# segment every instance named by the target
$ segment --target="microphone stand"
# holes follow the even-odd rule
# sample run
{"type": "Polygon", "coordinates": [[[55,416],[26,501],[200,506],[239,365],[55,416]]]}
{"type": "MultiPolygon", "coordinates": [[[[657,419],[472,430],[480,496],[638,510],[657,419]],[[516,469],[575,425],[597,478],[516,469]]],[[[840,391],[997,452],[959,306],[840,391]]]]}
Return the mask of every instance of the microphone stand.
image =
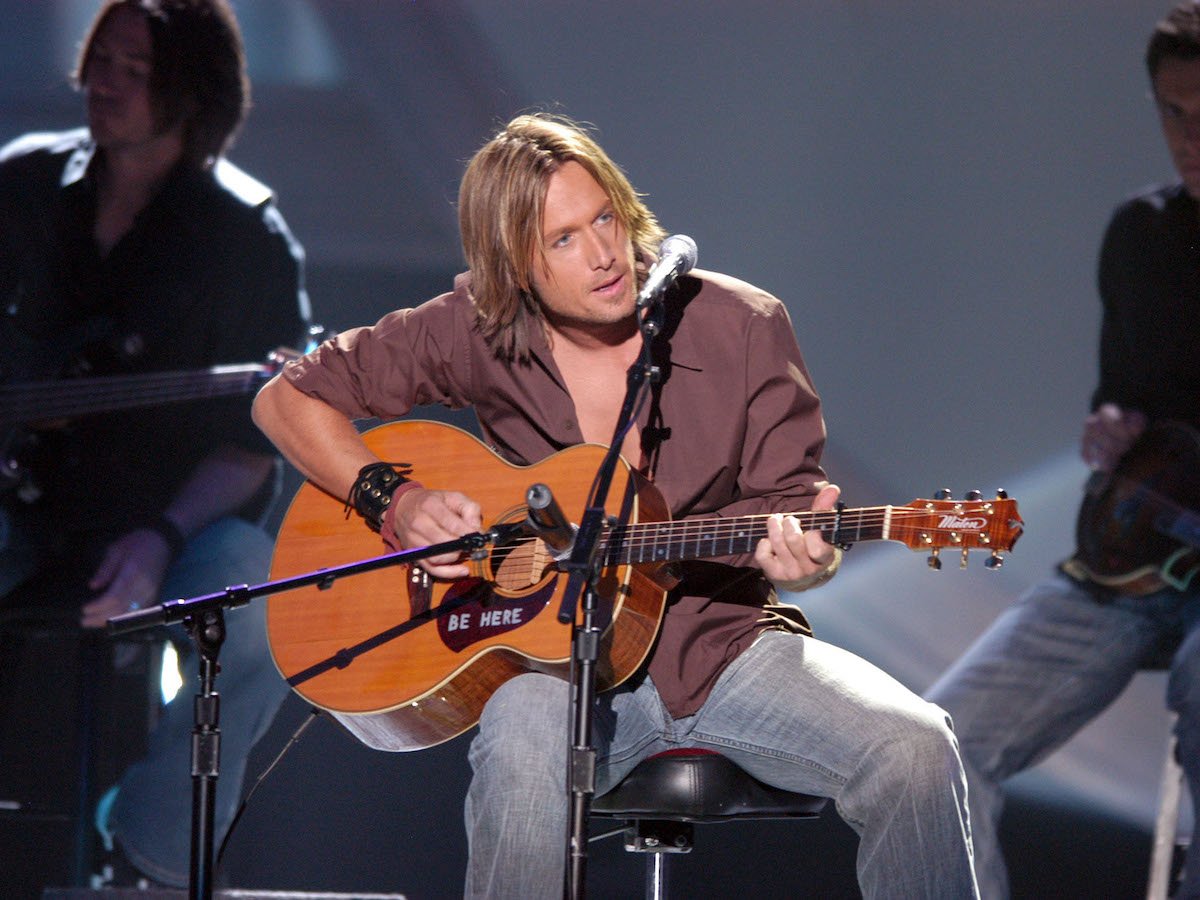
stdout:
{"type": "Polygon", "coordinates": [[[571,733],[568,751],[567,782],[569,793],[569,817],[565,851],[567,862],[563,895],[570,900],[585,897],[588,834],[587,827],[591,798],[595,791],[595,750],[592,741],[597,662],[601,633],[596,624],[597,599],[594,585],[604,562],[596,558],[597,544],[606,522],[605,504],[620,454],[621,442],[632,420],[639,398],[648,385],[659,380],[661,373],[652,363],[651,344],[663,325],[663,310],[659,291],[638,321],[643,340],[642,352],[627,372],[626,391],[609,450],[603,459],[565,567],[568,577],[558,616],[560,623],[573,623],[572,648],[569,675],[571,690],[571,733]],[[582,621],[577,624],[577,611],[582,607],[582,621]]]}
{"type": "Polygon", "coordinates": [[[384,555],[254,586],[236,585],[217,592],[186,599],[177,599],[108,619],[109,634],[118,635],[147,628],[182,622],[198,648],[200,689],[194,700],[194,724],[190,773],[193,780],[189,900],[211,900],[213,892],[214,811],[220,752],[219,695],[215,688],[219,651],[225,637],[224,610],[243,606],[255,598],[311,585],[327,590],[338,578],[382,568],[414,562],[427,557],[454,552],[477,554],[488,545],[506,540],[526,527],[522,524],[498,525],[486,533],[472,533],[451,541],[384,555]]]}

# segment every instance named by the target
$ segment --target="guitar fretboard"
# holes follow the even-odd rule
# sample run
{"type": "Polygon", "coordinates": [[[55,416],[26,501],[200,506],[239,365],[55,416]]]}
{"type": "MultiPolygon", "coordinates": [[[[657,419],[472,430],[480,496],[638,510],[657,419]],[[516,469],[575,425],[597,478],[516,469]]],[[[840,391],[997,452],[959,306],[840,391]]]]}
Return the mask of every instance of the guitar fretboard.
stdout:
{"type": "MultiPolygon", "coordinates": [[[[770,515],[763,515],[633,524],[611,529],[602,540],[602,554],[609,564],[634,564],[720,557],[753,552],[758,541],[767,536],[767,523],[770,515]]],[[[819,530],[830,543],[855,543],[873,540],[888,540],[895,509],[892,505],[796,514],[803,530],[819,530]]],[[[918,514],[927,519],[929,514],[922,509],[918,514]]]]}
{"type": "Polygon", "coordinates": [[[216,365],[207,369],[130,375],[66,378],[54,381],[12,383],[0,386],[0,423],[10,425],[63,418],[184,401],[236,395],[250,392],[273,371],[271,367],[260,364],[216,365]]]}

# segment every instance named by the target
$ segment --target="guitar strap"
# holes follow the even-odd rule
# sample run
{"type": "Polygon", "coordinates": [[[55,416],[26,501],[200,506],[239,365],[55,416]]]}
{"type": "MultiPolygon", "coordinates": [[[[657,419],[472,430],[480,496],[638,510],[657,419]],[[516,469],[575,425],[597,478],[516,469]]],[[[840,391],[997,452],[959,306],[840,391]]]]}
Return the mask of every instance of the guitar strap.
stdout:
{"type": "Polygon", "coordinates": [[[1086,566],[1077,556],[1073,556],[1058,564],[1057,569],[1091,594],[1099,603],[1107,603],[1121,595],[1139,597],[1148,596],[1169,588],[1182,592],[1188,590],[1200,565],[1200,551],[1189,547],[1181,547],[1169,556],[1157,570],[1147,572],[1114,585],[1106,585],[1095,580],[1086,566]]]}
{"type": "Polygon", "coordinates": [[[1191,547],[1180,547],[1177,551],[1170,555],[1164,563],[1161,569],[1161,577],[1165,584],[1181,592],[1188,590],[1200,564],[1200,551],[1191,547]]]}
{"type": "MultiPolygon", "coordinates": [[[[1057,564],[1057,570],[1069,578],[1086,591],[1099,603],[1107,603],[1112,601],[1119,593],[1112,588],[1101,584],[1092,579],[1087,569],[1075,555],[1057,564]]],[[[1133,591],[1125,591],[1129,594],[1133,591]]]]}

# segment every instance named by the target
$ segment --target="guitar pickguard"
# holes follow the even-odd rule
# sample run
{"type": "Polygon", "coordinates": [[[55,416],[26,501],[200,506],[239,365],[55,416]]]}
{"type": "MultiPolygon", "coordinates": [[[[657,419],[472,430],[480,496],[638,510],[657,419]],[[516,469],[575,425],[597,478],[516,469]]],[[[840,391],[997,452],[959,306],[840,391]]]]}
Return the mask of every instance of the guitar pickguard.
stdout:
{"type": "Polygon", "coordinates": [[[543,585],[526,596],[515,598],[504,597],[486,580],[474,578],[457,581],[443,597],[443,602],[453,604],[455,611],[437,617],[437,627],[440,638],[448,649],[454,652],[461,652],[478,643],[518,629],[533,621],[542,612],[555,593],[559,576],[554,576],[543,585]],[[465,595],[474,595],[464,601],[465,595]]]}

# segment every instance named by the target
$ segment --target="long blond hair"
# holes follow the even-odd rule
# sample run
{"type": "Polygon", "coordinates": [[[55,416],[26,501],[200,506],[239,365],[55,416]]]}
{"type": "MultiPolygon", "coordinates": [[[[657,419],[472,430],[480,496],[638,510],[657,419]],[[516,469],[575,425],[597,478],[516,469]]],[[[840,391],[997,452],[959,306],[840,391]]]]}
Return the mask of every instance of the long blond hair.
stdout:
{"type": "Polygon", "coordinates": [[[532,292],[530,267],[542,248],[541,232],[543,205],[549,179],[565,163],[572,160],[583,166],[606,193],[639,258],[653,257],[666,234],[624,174],[581,125],[563,117],[543,113],[517,116],[477,152],[467,167],[459,191],[459,220],[462,245],[471,276],[471,293],[484,337],[498,357],[510,361],[528,361],[532,330],[542,326],[542,312],[532,292]]]}

